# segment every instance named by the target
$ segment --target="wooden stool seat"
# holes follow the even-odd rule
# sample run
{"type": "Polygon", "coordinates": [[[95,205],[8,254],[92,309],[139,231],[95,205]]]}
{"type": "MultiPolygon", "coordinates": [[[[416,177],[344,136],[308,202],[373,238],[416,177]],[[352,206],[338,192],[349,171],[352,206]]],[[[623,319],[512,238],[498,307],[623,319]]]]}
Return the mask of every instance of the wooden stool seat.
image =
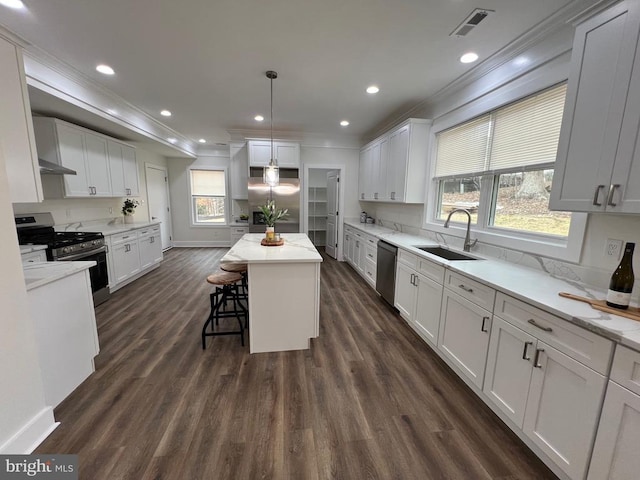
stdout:
{"type": "Polygon", "coordinates": [[[227,272],[232,272],[243,273],[247,272],[248,267],[246,263],[226,263],[220,265],[220,269],[227,272]]]}
{"type": "Polygon", "coordinates": [[[214,285],[231,285],[242,280],[242,275],[239,273],[226,271],[220,271],[208,276],[207,278],[207,282],[214,285]]]}

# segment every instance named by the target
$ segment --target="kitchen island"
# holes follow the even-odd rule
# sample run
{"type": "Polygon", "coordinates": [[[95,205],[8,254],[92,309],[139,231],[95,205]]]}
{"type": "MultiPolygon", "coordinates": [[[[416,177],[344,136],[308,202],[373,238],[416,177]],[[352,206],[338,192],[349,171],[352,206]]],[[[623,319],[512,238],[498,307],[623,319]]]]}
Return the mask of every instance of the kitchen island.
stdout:
{"type": "Polygon", "coordinates": [[[306,234],[281,234],[285,244],[281,246],[262,246],[260,243],[265,234],[245,234],[221,260],[221,263],[244,263],[248,264],[249,310],[249,333],[250,353],[256,353],[308,349],[311,338],[319,336],[320,265],[322,258],[306,234]]]}

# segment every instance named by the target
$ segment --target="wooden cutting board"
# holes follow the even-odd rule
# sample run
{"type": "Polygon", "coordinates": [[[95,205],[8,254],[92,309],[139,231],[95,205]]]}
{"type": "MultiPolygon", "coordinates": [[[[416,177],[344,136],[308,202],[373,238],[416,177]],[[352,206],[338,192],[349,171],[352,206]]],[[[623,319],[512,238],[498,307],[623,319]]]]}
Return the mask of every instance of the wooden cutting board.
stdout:
{"type": "Polygon", "coordinates": [[[626,310],[618,309],[608,306],[605,300],[601,300],[593,299],[565,292],[559,292],[559,296],[587,303],[591,305],[591,307],[597,310],[622,316],[640,322],[640,308],[631,306],[626,310]]]}

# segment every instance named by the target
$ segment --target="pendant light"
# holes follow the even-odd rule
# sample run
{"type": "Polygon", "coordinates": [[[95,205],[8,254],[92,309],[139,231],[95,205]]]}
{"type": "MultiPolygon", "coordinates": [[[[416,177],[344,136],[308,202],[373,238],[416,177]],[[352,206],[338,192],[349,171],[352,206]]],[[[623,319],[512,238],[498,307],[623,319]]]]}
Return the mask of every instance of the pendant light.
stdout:
{"type": "Polygon", "coordinates": [[[279,169],[276,161],[274,161],[274,152],[273,129],[273,80],[277,78],[277,72],[273,71],[266,71],[266,77],[270,79],[271,105],[271,113],[270,117],[271,119],[270,123],[271,135],[271,155],[269,164],[264,168],[263,175],[263,182],[271,187],[277,186],[279,183],[279,169]]]}

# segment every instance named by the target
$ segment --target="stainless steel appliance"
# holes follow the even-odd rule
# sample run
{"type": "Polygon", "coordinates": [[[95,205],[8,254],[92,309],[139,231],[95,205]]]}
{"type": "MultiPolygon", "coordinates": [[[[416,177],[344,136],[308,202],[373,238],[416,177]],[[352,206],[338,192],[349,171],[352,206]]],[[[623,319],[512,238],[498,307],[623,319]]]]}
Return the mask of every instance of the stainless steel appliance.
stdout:
{"type": "Polygon", "coordinates": [[[103,234],[99,232],[56,232],[53,227],[54,223],[51,213],[22,214],[14,216],[18,234],[19,243],[23,245],[28,244],[47,245],[47,260],[52,261],[96,261],[96,266],[89,268],[94,305],[102,303],[108,299],[110,294],[108,284],[108,274],[106,253],[107,249],[103,234]]]}
{"type": "Polygon", "coordinates": [[[277,209],[288,209],[288,216],[284,219],[277,222],[276,231],[280,233],[300,233],[300,183],[298,169],[279,168],[280,181],[279,186],[271,187],[263,183],[262,173],[264,169],[252,167],[250,171],[250,176],[248,186],[248,200],[250,213],[249,218],[249,233],[263,233],[265,229],[264,220],[258,207],[266,204],[268,200],[273,199],[277,209]]]}
{"type": "Polygon", "coordinates": [[[397,255],[397,247],[382,240],[378,240],[377,259],[376,286],[377,292],[381,294],[382,298],[393,307],[394,306],[395,286],[396,259],[397,255]]]}

